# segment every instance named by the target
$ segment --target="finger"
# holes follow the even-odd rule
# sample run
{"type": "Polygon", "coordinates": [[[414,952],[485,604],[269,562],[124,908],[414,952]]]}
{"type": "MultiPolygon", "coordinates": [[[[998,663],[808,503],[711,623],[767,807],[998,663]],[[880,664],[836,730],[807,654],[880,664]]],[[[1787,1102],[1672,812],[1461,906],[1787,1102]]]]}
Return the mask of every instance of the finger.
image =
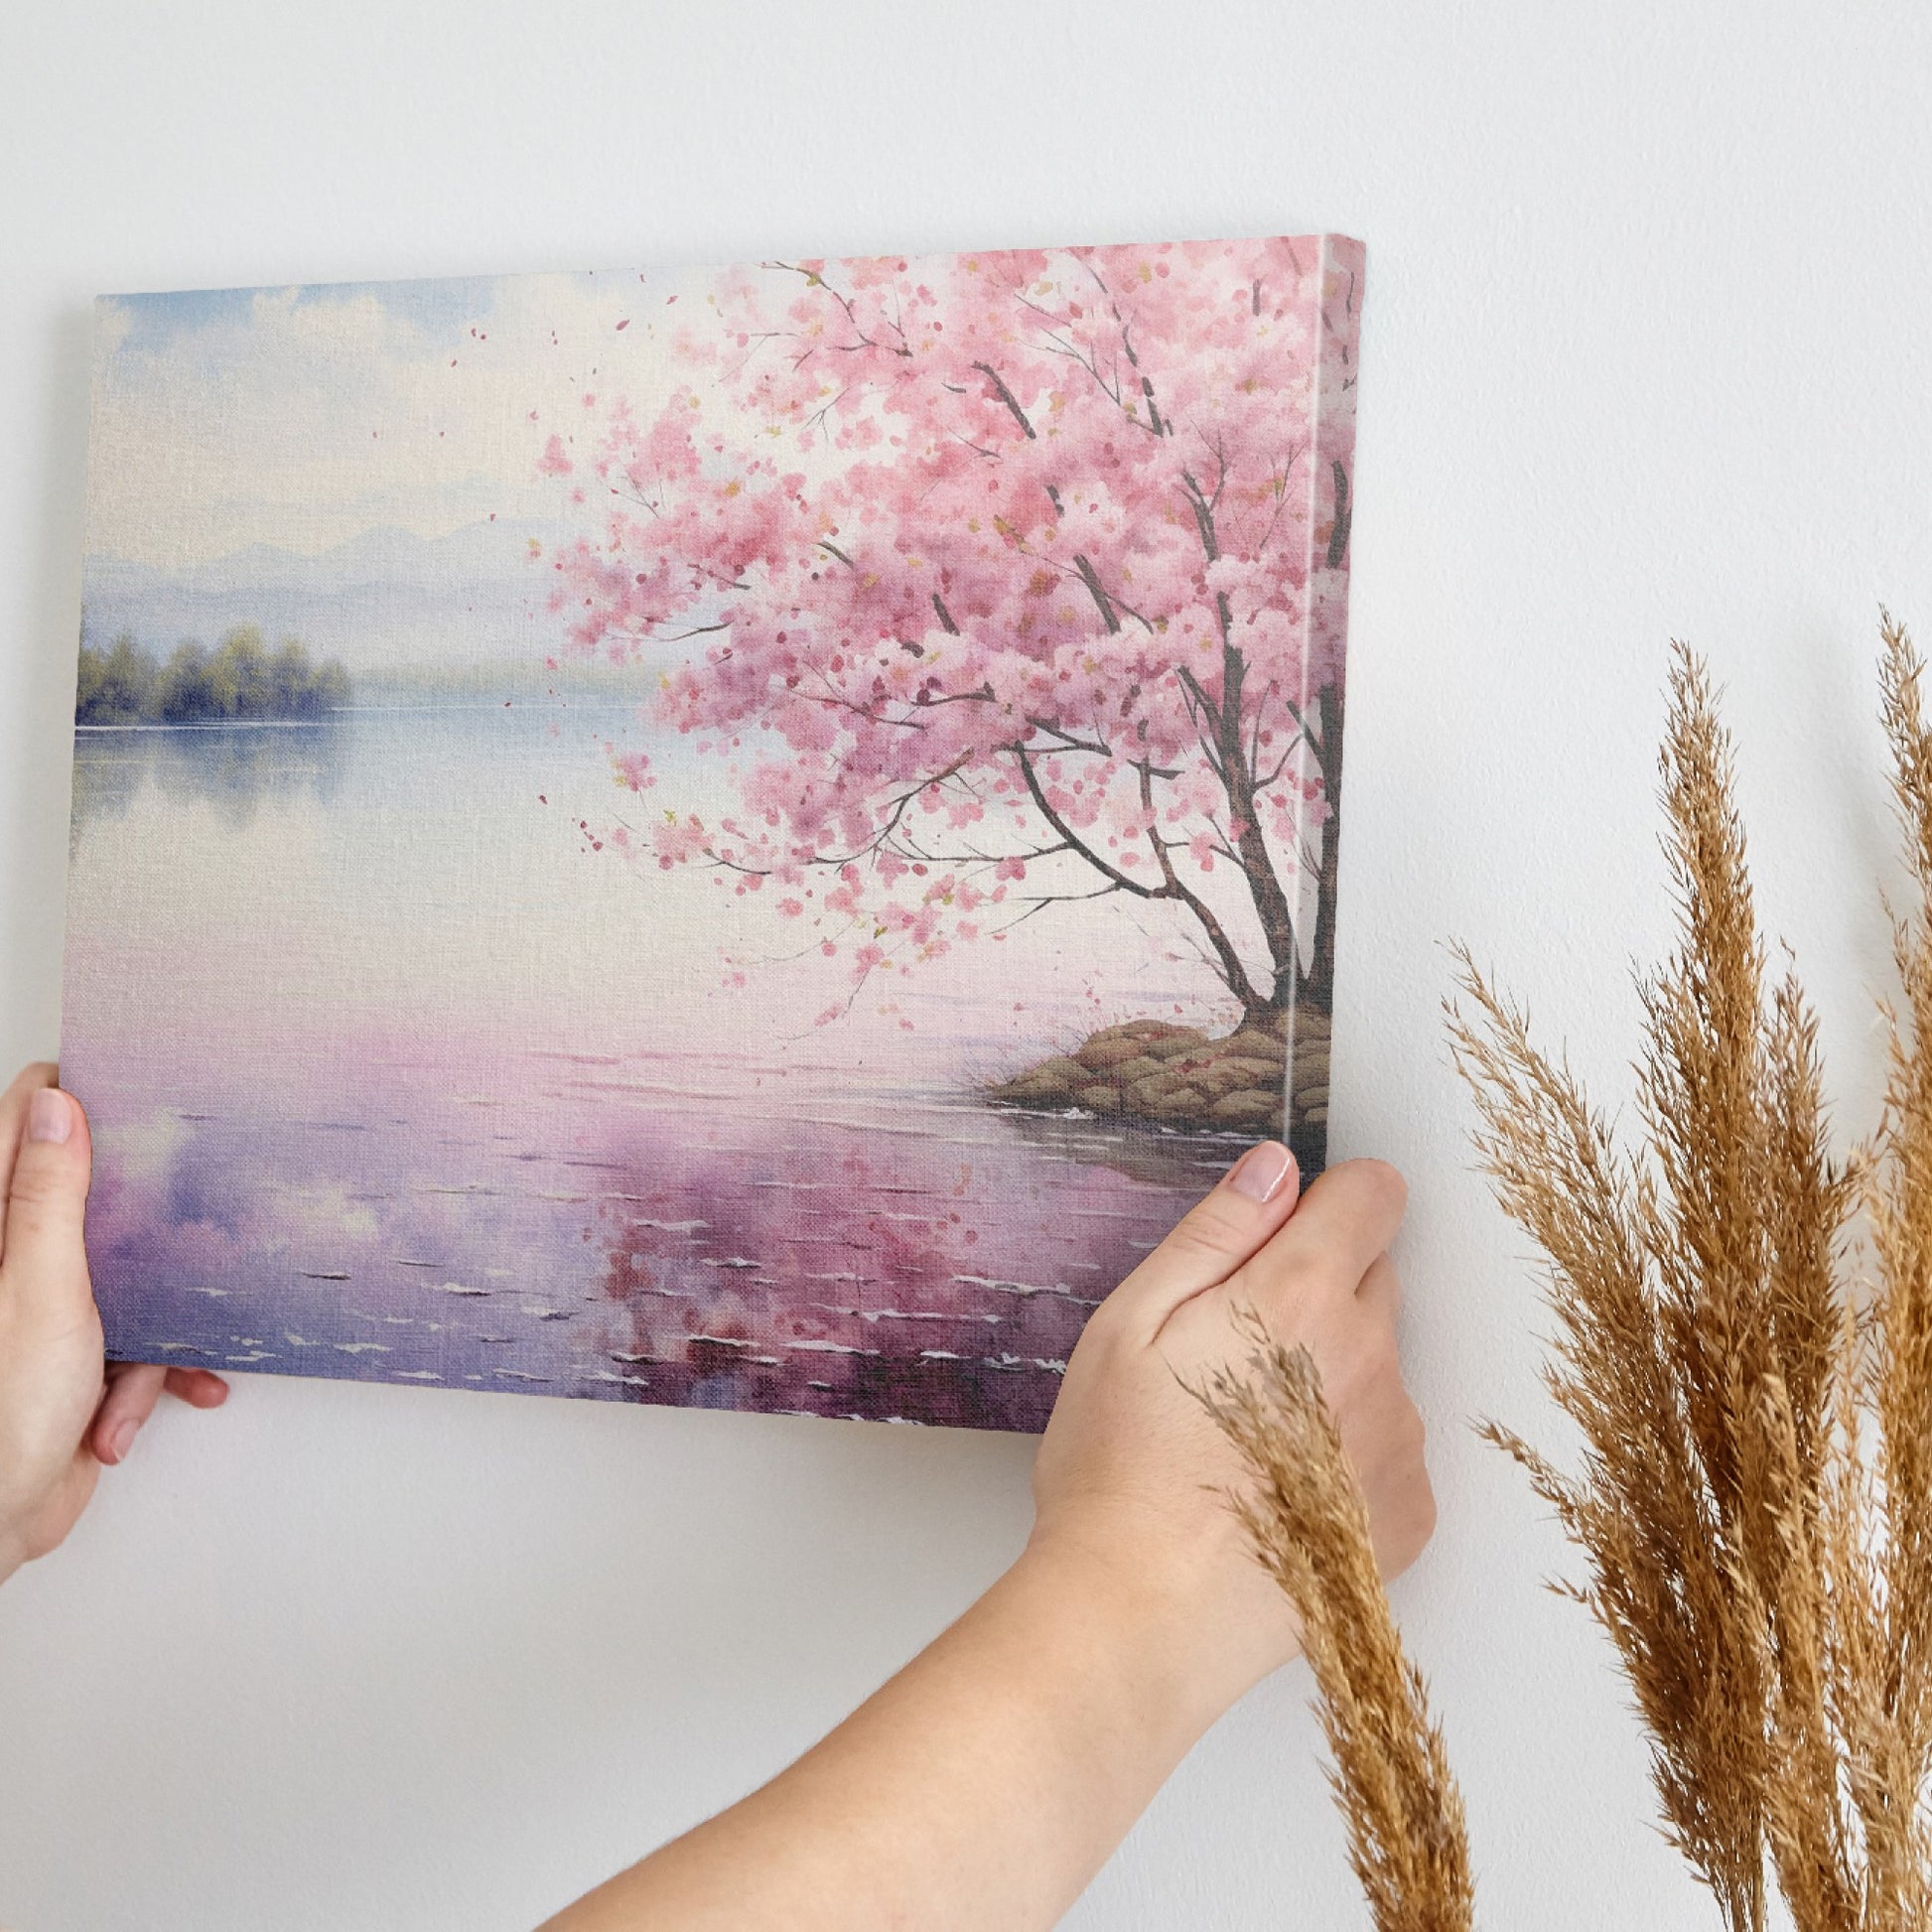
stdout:
{"type": "Polygon", "coordinates": [[[62,1320],[92,1305],[83,1239],[83,1223],[90,1169],[90,1140],[83,1112],[71,1096],[49,1084],[30,1089],[20,1143],[8,1185],[4,1248],[0,1248],[0,1285],[16,1309],[62,1320]]]}
{"type": "Polygon", "coordinates": [[[1364,1312],[1393,1324],[1400,1307],[1401,1287],[1399,1274],[1389,1254],[1385,1253],[1376,1258],[1362,1278],[1355,1295],[1356,1304],[1364,1312]]]}
{"type": "MultiPolygon", "coordinates": [[[[24,1068],[0,1098],[0,1179],[11,1179],[25,1130],[32,1093],[37,1089],[58,1084],[58,1068],[53,1062],[36,1062],[24,1068]]],[[[0,1254],[4,1253],[6,1217],[5,1188],[0,1186],[0,1254]]]]}
{"type": "Polygon", "coordinates": [[[222,1376],[200,1368],[110,1362],[107,1367],[107,1391],[89,1433],[96,1459],[111,1465],[125,1457],[141,1425],[147,1420],[164,1390],[198,1409],[218,1408],[227,1398],[230,1386],[222,1376]]]}
{"type": "Polygon", "coordinates": [[[1406,1203],[1406,1184],[1397,1170],[1381,1161],[1357,1160],[1331,1168],[1308,1186],[1293,1217],[1243,1271],[1244,1283],[1252,1283],[1260,1302],[1291,1289],[1301,1296],[1323,1287],[1342,1297],[1354,1292],[1397,1235],[1406,1203]]]}
{"type": "Polygon", "coordinates": [[[1293,1157],[1281,1143],[1264,1142],[1248,1150],[1213,1188],[1108,1298],[1106,1307],[1154,1332],[1183,1301],[1224,1281],[1269,1242],[1296,1209],[1299,1176],[1293,1157]]]}
{"type": "Polygon", "coordinates": [[[103,1463],[112,1466],[125,1458],[141,1426],[146,1422],[158,1402],[168,1374],[162,1365],[138,1364],[114,1364],[110,1370],[108,1385],[92,1426],[90,1438],[95,1456],[103,1463]]]}
{"type": "Polygon", "coordinates": [[[167,1392],[199,1409],[214,1409],[224,1403],[231,1390],[224,1377],[205,1369],[189,1367],[170,1367],[166,1373],[165,1385],[167,1392]]]}

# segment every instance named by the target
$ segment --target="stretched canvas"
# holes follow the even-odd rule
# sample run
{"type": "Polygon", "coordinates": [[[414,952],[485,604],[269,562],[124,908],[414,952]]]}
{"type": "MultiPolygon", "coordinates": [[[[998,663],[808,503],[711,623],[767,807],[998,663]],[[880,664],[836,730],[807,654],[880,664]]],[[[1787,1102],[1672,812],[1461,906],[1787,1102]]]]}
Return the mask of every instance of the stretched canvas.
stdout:
{"type": "Polygon", "coordinates": [[[1361,246],[1317,237],[103,298],[98,311],[75,752],[63,1072],[95,1128],[90,1250],[113,1355],[238,1369],[1011,1429],[1039,1428],[1085,1316],[1249,1140],[1286,1131],[1311,1172],[1325,1145],[1361,246]]]}

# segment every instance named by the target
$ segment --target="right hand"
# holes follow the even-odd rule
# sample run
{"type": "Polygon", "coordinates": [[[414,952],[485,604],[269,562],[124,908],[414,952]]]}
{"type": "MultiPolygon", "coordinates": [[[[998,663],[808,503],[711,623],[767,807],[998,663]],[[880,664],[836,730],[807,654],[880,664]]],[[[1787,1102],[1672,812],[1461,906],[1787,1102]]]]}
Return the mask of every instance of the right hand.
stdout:
{"type": "Polygon", "coordinates": [[[1407,1188],[1395,1169],[1374,1160],[1338,1165],[1301,1193],[1288,1150],[1269,1142],[1253,1148],[1095,1311],[1073,1354],[1035,1467],[1036,1518],[1029,1558],[1071,1562],[1106,1587],[1147,1603],[1186,1656],[1210,1718],[1299,1650],[1298,1621],[1283,1594],[1257,1562],[1223,1494],[1248,1482],[1239,1457],[1190,1391],[1223,1366],[1242,1372],[1253,1345],[1234,1325],[1237,1311],[1253,1310],[1278,1341],[1308,1346],[1321,1375],[1323,1393],[1365,1490],[1382,1574],[1393,1578],[1417,1557],[1433,1533],[1437,1511],[1424,1459],[1424,1424],[1402,1381],[1394,1337],[1399,1281],[1388,1251],[1402,1218],[1407,1188]]]}

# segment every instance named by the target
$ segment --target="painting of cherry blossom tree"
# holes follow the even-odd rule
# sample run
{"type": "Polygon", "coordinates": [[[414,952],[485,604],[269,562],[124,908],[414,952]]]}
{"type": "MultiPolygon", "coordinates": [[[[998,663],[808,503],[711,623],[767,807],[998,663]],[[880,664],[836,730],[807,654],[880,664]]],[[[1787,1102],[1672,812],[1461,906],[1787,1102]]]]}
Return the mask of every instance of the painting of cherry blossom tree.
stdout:
{"type": "Polygon", "coordinates": [[[1038,1428],[1084,1314],[1248,1140],[1285,1133],[1311,1173],[1326,1154],[1361,246],[1322,237],[764,263],[758,268],[111,298],[101,303],[78,700],[64,1067],[97,1125],[93,1252],[116,1353],[290,1372],[1004,1428],[1038,1428]]]}

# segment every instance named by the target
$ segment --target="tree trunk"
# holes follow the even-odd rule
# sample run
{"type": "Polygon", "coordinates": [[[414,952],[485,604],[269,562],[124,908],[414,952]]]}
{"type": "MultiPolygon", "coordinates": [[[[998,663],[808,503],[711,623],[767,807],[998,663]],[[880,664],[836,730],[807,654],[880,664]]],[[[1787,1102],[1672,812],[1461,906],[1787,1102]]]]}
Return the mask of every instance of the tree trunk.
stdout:
{"type": "Polygon", "coordinates": [[[1278,876],[1257,815],[1253,773],[1243,743],[1242,698],[1248,665],[1238,648],[1227,639],[1229,626],[1225,598],[1219,601],[1223,637],[1223,679],[1216,748],[1231,817],[1240,827],[1235,843],[1269,953],[1274,980],[1260,1011],[1278,1011],[1293,1001],[1299,965],[1292,907],[1278,876]]]}
{"type": "Polygon", "coordinates": [[[1332,1010],[1338,872],[1339,828],[1342,756],[1342,699],[1332,683],[1316,694],[1320,737],[1318,757],[1327,815],[1321,830],[1321,849],[1317,877],[1316,909],[1311,962],[1299,995],[1324,1012],[1332,1010]]]}

